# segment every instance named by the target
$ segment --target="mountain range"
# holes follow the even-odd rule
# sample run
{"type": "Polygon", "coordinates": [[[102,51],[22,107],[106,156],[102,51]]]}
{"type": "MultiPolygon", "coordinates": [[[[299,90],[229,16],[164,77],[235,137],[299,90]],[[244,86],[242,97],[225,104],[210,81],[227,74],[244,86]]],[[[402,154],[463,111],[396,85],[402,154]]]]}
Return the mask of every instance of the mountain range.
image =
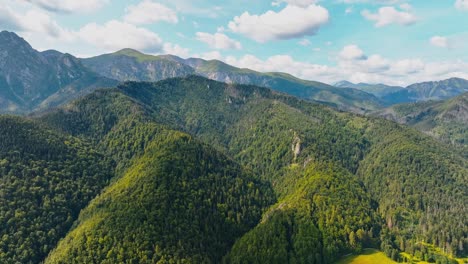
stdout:
{"type": "Polygon", "coordinates": [[[461,79],[451,79],[439,82],[430,82],[412,85],[406,88],[382,85],[362,84],[354,84],[344,81],[333,86],[319,82],[303,80],[285,73],[263,73],[247,69],[241,69],[217,60],[206,60],[194,58],[184,59],[171,55],[152,56],[130,49],[124,49],[117,52],[84,59],[79,59],[71,55],[52,50],[41,52],[36,51],[23,39],[11,32],[3,31],[0,35],[0,86],[5,88],[0,90],[0,113],[28,113],[39,110],[45,110],[87,94],[98,88],[116,86],[119,82],[130,81],[158,81],[168,78],[198,75],[222,82],[254,85],[266,87],[304,99],[319,102],[342,110],[363,113],[377,110],[397,103],[447,99],[468,91],[468,81],[461,79]]]}
{"type": "MultiPolygon", "coordinates": [[[[466,152],[466,93],[443,101],[431,101],[387,106],[381,98],[353,88],[342,88],[296,78],[283,73],[261,73],[247,69],[240,69],[216,60],[184,59],[169,55],[153,56],[128,49],[83,60],[55,51],[37,52],[14,33],[2,32],[0,36],[6,44],[0,46],[0,74],[4,80],[0,95],[3,112],[28,114],[23,116],[0,115],[0,263],[334,263],[370,248],[378,250],[397,262],[463,263],[468,261],[468,156],[466,152]]],[[[463,90],[463,79],[419,85],[421,93],[414,93],[426,99],[457,94],[463,90]]]]}
{"type": "Polygon", "coordinates": [[[355,84],[345,81],[343,81],[333,84],[337,87],[358,89],[372,94],[376,96],[381,100],[383,104],[388,106],[396,104],[420,102],[425,101],[437,101],[449,99],[458,95],[468,92],[468,81],[460,78],[452,78],[446,80],[418,83],[410,85],[406,87],[394,86],[390,86],[383,84],[371,84],[363,83],[355,84]]]}
{"type": "Polygon", "coordinates": [[[423,258],[445,260],[466,256],[466,209],[468,170],[465,157],[429,137],[390,121],[340,112],[320,104],[307,102],[260,87],[216,82],[202,77],[191,76],[152,83],[128,82],[113,89],[98,90],[78,100],[51,111],[35,115],[32,119],[3,117],[0,165],[2,190],[6,204],[1,210],[6,228],[0,229],[3,238],[0,257],[2,262],[86,263],[91,262],[109,263],[124,262],[149,263],[162,262],[265,263],[332,263],[343,256],[368,247],[378,248],[396,260],[405,260],[401,252],[423,258]],[[69,211],[67,220],[58,229],[59,218],[42,218],[53,213],[61,216],[69,211]],[[95,176],[96,183],[84,199],[83,192],[95,176]],[[75,179],[75,186],[67,193],[68,178],[75,179]],[[57,178],[56,170],[65,170],[67,177],[57,178]],[[30,233],[36,234],[33,240],[27,238],[30,233]]]}
{"type": "Polygon", "coordinates": [[[341,89],[323,83],[303,80],[284,73],[262,73],[247,69],[241,69],[217,60],[205,60],[196,58],[184,59],[174,56],[168,55],[154,56],[141,53],[135,50],[125,49],[120,51],[82,60],[83,64],[95,72],[109,78],[121,81],[148,81],[152,82],[173,77],[183,77],[195,74],[219,81],[229,83],[247,84],[267,87],[308,100],[314,100],[346,110],[360,112],[378,109],[380,104],[379,100],[373,95],[354,89],[341,89]]]}
{"type": "Polygon", "coordinates": [[[56,106],[85,94],[98,87],[110,87],[115,86],[118,82],[104,77],[91,71],[82,65],[80,60],[69,54],[65,54],[55,51],[49,51],[39,52],[33,49],[25,40],[10,32],[2,31],[0,35],[0,112],[21,113],[25,113],[30,112],[36,109],[44,109],[56,106]]]}
{"type": "Polygon", "coordinates": [[[456,97],[443,101],[432,101],[403,104],[399,104],[382,110],[376,111],[373,115],[385,118],[403,124],[411,126],[425,133],[443,141],[457,145],[466,146],[468,141],[468,133],[467,129],[468,119],[468,92],[456,97]]]}

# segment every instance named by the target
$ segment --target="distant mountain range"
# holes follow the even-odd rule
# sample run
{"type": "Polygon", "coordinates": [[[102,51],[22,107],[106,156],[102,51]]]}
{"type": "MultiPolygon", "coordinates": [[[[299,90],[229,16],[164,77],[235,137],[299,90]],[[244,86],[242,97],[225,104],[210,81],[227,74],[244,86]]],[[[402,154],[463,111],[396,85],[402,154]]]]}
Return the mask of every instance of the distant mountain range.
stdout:
{"type": "Polygon", "coordinates": [[[334,84],[334,86],[342,88],[351,88],[356,89],[367,92],[368,93],[373,94],[378,97],[381,98],[385,96],[399,91],[405,89],[404,87],[396,86],[391,86],[383,84],[375,84],[361,83],[355,84],[348,81],[341,81],[339,82],[334,84]]]}
{"type": "Polygon", "coordinates": [[[385,118],[396,122],[414,127],[419,130],[434,137],[443,141],[458,145],[466,146],[468,143],[468,92],[464,94],[444,101],[432,101],[413,103],[400,104],[373,113],[373,115],[385,118]]]}
{"type": "Polygon", "coordinates": [[[148,81],[152,82],[173,77],[185,77],[192,74],[203,76],[218,81],[229,83],[247,84],[271,88],[275,90],[305,99],[321,102],[345,110],[356,112],[363,112],[367,110],[374,110],[380,108],[381,103],[374,95],[354,89],[343,89],[318,82],[302,80],[286,73],[263,73],[247,69],[241,69],[217,60],[205,60],[196,58],[184,59],[170,55],[151,56],[131,49],[124,49],[116,52],[82,60],[83,64],[95,72],[109,78],[121,81],[148,81]]]}
{"type": "Polygon", "coordinates": [[[362,83],[356,84],[346,81],[342,81],[334,84],[336,87],[357,89],[377,96],[382,102],[388,106],[401,103],[417,102],[433,100],[443,100],[448,99],[466,92],[468,92],[468,81],[460,78],[452,78],[446,80],[429,82],[417,83],[406,87],[394,86],[390,86],[383,84],[372,84],[362,83]]]}
{"type": "Polygon", "coordinates": [[[405,88],[380,84],[354,84],[344,81],[333,86],[323,83],[299,79],[289,74],[276,72],[270,73],[263,73],[247,69],[238,68],[217,60],[206,60],[195,58],[184,59],[171,55],[152,56],[130,49],[124,49],[117,52],[84,59],[79,59],[69,54],[64,54],[53,50],[41,52],[36,51],[23,39],[11,32],[3,31],[0,35],[0,89],[0,113],[27,113],[54,107],[88,93],[100,87],[115,87],[119,82],[130,81],[147,81],[152,82],[175,77],[186,77],[190,75],[198,75],[222,82],[252,85],[271,88],[276,91],[296,96],[300,98],[325,104],[346,111],[361,113],[372,112],[398,103],[446,99],[468,91],[468,81],[456,78],[438,82],[430,82],[412,85],[405,88]]]}

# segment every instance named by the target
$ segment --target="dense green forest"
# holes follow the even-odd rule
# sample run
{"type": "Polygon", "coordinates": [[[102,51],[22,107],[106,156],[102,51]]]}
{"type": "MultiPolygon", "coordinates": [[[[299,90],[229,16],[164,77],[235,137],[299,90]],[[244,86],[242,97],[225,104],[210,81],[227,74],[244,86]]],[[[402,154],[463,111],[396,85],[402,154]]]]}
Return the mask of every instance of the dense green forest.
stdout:
{"type": "Polygon", "coordinates": [[[385,109],[374,112],[373,115],[383,117],[390,120],[413,127],[443,142],[449,143],[463,151],[465,156],[468,156],[468,93],[463,94],[445,101],[433,101],[401,104],[385,109]]]}
{"type": "MultiPolygon", "coordinates": [[[[360,213],[340,211],[345,222],[354,214],[366,215],[372,220],[352,224],[346,229],[337,222],[333,222],[336,239],[323,243],[328,230],[316,222],[329,211],[307,212],[299,202],[289,203],[288,209],[269,218],[273,222],[263,221],[235,246],[239,250],[249,241],[259,247],[275,246],[271,244],[262,245],[260,241],[251,241],[248,237],[258,229],[266,231],[280,224],[289,230],[294,230],[293,226],[301,226],[301,215],[310,215],[312,225],[306,224],[319,244],[331,247],[335,257],[361,248],[350,246],[350,233],[360,231],[359,236],[367,245],[382,246],[388,255],[399,258],[398,252],[418,253],[414,243],[420,240],[436,244],[448,253],[461,256],[466,255],[467,235],[465,215],[467,171],[465,159],[441,144],[412,130],[387,121],[341,113],[320,105],[306,102],[265,89],[252,86],[230,85],[211,81],[198,77],[191,77],[184,79],[172,79],[156,83],[128,83],[114,90],[101,91],[71,105],[66,109],[43,115],[41,119],[59,129],[81,136],[101,137],[93,124],[119,112],[118,118],[143,116],[171,128],[184,131],[226,153],[261,179],[271,183],[277,197],[277,203],[268,210],[273,211],[291,197],[298,196],[297,191],[303,189],[312,197],[339,187],[326,184],[324,188],[315,187],[314,174],[345,179],[352,174],[366,194],[346,202],[360,201],[360,213]],[[90,124],[90,130],[75,131],[76,125],[62,120],[80,120],[81,124],[90,124]],[[329,165],[336,170],[324,170],[329,165]],[[415,197],[420,197],[419,201],[414,201],[415,197]]],[[[102,138],[107,150],[112,144],[106,143],[121,129],[109,128],[110,133],[102,138]]],[[[297,239],[292,233],[288,233],[276,246],[285,245],[297,239]]],[[[303,258],[289,244],[286,249],[292,260],[303,258]]],[[[328,207],[343,208],[348,206],[340,204],[340,199],[330,199],[328,207]]],[[[333,260],[320,250],[321,261],[328,262],[333,260]]],[[[358,189],[353,189],[352,194],[359,194],[358,189]]]]}
{"type": "MultiPolygon", "coordinates": [[[[208,147],[198,143],[189,136],[179,132],[161,131],[152,142],[146,147],[145,154],[137,160],[125,174],[108,188],[81,213],[77,226],[59,245],[50,255],[45,263],[166,263],[166,261],[188,263],[215,263],[220,261],[238,237],[257,224],[262,213],[262,208],[270,203],[271,192],[267,185],[262,184],[251,176],[243,172],[240,166],[208,147]]],[[[145,135],[156,131],[144,131],[145,135]]]]}
{"type": "Polygon", "coordinates": [[[15,117],[0,117],[0,263],[40,263],[51,249],[55,248],[57,241],[66,234],[81,210],[106,186],[112,175],[112,169],[106,158],[95,151],[92,147],[81,140],[52,131],[36,122],[15,117]]]}
{"type": "MultiPolygon", "coordinates": [[[[57,236],[62,239],[56,247],[47,248],[49,263],[98,262],[159,263],[260,263],[266,259],[271,263],[332,263],[348,253],[358,253],[365,247],[379,248],[395,260],[402,260],[401,252],[422,256],[428,251],[419,245],[423,242],[439,247],[447,255],[464,256],[468,254],[467,192],[468,172],[466,157],[420,132],[389,121],[346,113],[254,86],[230,85],[192,76],[153,83],[128,82],[115,89],[100,90],[61,108],[34,116],[33,121],[40,129],[82,144],[101,157],[98,161],[104,167],[107,161],[113,165],[104,178],[114,177],[108,184],[99,185],[86,202],[94,198],[83,211],[71,215],[69,229],[57,236]]],[[[15,258],[23,251],[17,247],[0,249],[15,258]]],[[[37,259],[25,259],[37,264],[37,259]]]]}

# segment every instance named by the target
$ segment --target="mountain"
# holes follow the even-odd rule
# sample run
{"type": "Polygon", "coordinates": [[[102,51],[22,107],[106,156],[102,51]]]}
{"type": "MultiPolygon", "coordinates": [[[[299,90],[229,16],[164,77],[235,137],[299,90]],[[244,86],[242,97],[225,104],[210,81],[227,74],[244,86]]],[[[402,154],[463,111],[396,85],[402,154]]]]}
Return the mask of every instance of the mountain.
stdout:
{"type": "Polygon", "coordinates": [[[394,259],[401,259],[400,252],[415,255],[425,254],[428,245],[443,248],[444,254],[466,257],[468,248],[466,214],[468,171],[466,158],[448,147],[417,131],[386,120],[340,112],[320,104],[308,102],[267,89],[248,85],[226,84],[195,76],[150,83],[127,82],[115,89],[100,90],[56,110],[36,116],[37,120],[60,132],[94,142],[96,148],[115,160],[117,179],[84,210],[77,223],[47,259],[50,263],[88,260],[149,263],[160,261],[202,260],[231,263],[260,262],[265,259],[284,262],[332,263],[342,256],[370,247],[379,248],[394,259]],[[193,208],[186,201],[206,201],[210,210],[201,209],[209,220],[220,212],[230,212],[231,208],[246,208],[255,213],[254,218],[241,213],[231,215],[234,229],[218,228],[224,226],[224,218],[217,218],[212,233],[195,211],[195,219],[187,220],[183,211],[193,208]],[[216,186],[216,178],[252,173],[251,183],[232,196],[216,186]],[[219,247],[203,248],[189,238],[196,237],[196,241],[211,241],[219,247]],[[240,171],[221,173],[217,165],[232,167],[239,163],[240,171]],[[219,230],[242,230],[219,240],[219,230]],[[227,163],[224,158],[212,158],[212,152],[220,152],[234,160],[227,163]],[[127,209],[136,220],[122,225],[122,219],[130,219],[127,209]],[[192,178],[182,171],[198,172],[192,178]],[[206,188],[212,188],[217,195],[212,197],[206,188]],[[218,199],[234,202],[218,205],[218,199]],[[168,196],[162,195],[162,189],[167,190],[168,196]],[[183,143],[173,133],[184,138],[183,143]],[[197,154],[208,158],[197,159],[197,154]],[[177,243],[173,236],[182,238],[177,243]],[[110,251],[114,246],[119,252],[110,251]],[[249,188],[259,189],[252,193],[249,188]],[[189,229],[194,233],[183,233],[189,229]]]}
{"type": "Polygon", "coordinates": [[[378,97],[379,98],[381,98],[389,94],[397,92],[406,88],[398,86],[391,86],[383,84],[374,84],[360,83],[356,84],[346,81],[341,81],[339,82],[334,84],[335,87],[346,88],[352,88],[360,90],[374,95],[378,97]]]}
{"type": "Polygon", "coordinates": [[[160,133],[148,145],[143,155],[137,159],[124,175],[111,185],[81,213],[76,228],[65,237],[44,263],[87,263],[94,262],[121,263],[164,263],[168,261],[176,263],[217,263],[238,237],[254,226],[261,216],[262,190],[258,182],[251,176],[242,171],[239,165],[207,146],[202,145],[188,135],[178,132],[156,131],[160,133]]]}
{"type": "Polygon", "coordinates": [[[65,54],[55,51],[51,51],[39,52],[35,50],[23,39],[19,37],[14,33],[3,31],[0,34],[0,112],[19,113],[23,113],[55,106],[89,92],[98,87],[108,87],[115,86],[117,82],[100,76],[85,68],[78,59],[69,54],[65,54]]]}
{"type": "Polygon", "coordinates": [[[41,263],[50,251],[62,237],[66,235],[80,212],[108,183],[111,177],[111,165],[109,160],[95,150],[91,145],[76,138],[52,130],[36,121],[18,117],[0,116],[0,238],[0,263],[41,263]]]}
{"type": "Polygon", "coordinates": [[[380,99],[382,103],[388,106],[398,104],[412,102],[446,100],[464,93],[468,91],[468,80],[457,78],[452,78],[446,80],[440,81],[417,83],[406,87],[394,86],[390,86],[383,84],[370,84],[362,83],[356,84],[346,81],[342,81],[335,84],[333,86],[344,88],[354,88],[374,95],[380,99]]]}
{"type": "Polygon", "coordinates": [[[413,103],[401,104],[373,113],[376,116],[382,117],[399,123],[411,126],[425,133],[443,141],[458,145],[467,145],[468,141],[468,133],[467,129],[468,119],[468,93],[465,93],[449,100],[441,101],[433,101],[413,103]]]}
{"type": "Polygon", "coordinates": [[[304,99],[317,101],[346,110],[363,113],[368,110],[374,110],[379,108],[381,102],[373,95],[354,89],[341,89],[322,83],[302,80],[285,73],[262,73],[247,69],[240,69],[217,60],[205,60],[196,58],[184,59],[175,56],[167,55],[155,56],[144,54],[128,48],[115,53],[103,55],[91,58],[82,59],[83,64],[98,74],[122,81],[156,81],[173,77],[183,77],[194,74],[199,75],[222,82],[254,85],[268,87],[278,91],[300,97],[304,99]]]}
{"type": "Polygon", "coordinates": [[[431,100],[443,100],[451,98],[459,95],[463,93],[468,92],[468,80],[457,78],[452,78],[442,81],[426,82],[414,84],[407,87],[405,89],[388,94],[382,97],[382,100],[392,104],[412,102],[426,101],[431,100]]]}
{"type": "Polygon", "coordinates": [[[97,73],[108,78],[123,81],[149,81],[153,82],[172,77],[181,77],[190,75],[195,73],[194,69],[169,56],[157,56],[147,55],[131,49],[124,49],[114,53],[101,55],[96,57],[81,60],[85,66],[97,73]]]}

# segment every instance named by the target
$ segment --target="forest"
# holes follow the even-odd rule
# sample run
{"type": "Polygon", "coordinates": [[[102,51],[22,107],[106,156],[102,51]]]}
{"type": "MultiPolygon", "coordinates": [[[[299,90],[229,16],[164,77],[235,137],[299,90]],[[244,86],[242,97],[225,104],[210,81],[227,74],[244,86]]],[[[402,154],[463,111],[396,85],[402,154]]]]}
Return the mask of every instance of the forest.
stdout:
{"type": "Polygon", "coordinates": [[[451,257],[466,257],[468,253],[468,185],[468,162],[461,152],[413,129],[386,120],[347,113],[254,86],[226,84],[192,76],[151,83],[128,82],[114,89],[100,90],[60,108],[26,118],[2,117],[0,129],[1,212],[2,234],[0,257],[4,262],[39,263],[266,263],[334,263],[347,254],[360,252],[365,248],[378,248],[394,260],[403,261],[406,253],[433,262],[451,261],[451,257]],[[442,253],[432,254],[425,245],[440,248],[442,253]]]}

